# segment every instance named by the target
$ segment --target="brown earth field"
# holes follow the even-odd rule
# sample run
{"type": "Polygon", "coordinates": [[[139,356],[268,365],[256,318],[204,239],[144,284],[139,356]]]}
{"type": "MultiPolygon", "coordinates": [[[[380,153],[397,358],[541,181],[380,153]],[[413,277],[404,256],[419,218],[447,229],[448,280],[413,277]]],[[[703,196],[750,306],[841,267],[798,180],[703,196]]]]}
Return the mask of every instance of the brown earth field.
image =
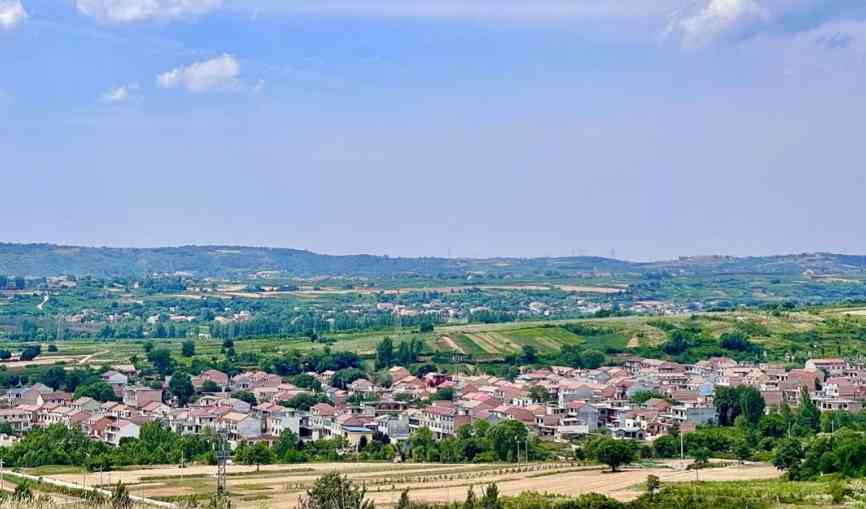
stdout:
{"type": "MultiPolygon", "coordinates": [[[[696,472],[683,469],[686,463],[671,461],[644,468],[628,468],[616,473],[609,473],[599,466],[584,466],[570,463],[461,465],[368,463],[326,463],[262,466],[259,472],[252,466],[230,465],[227,484],[234,503],[240,509],[265,507],[294,509],[299,498],[319,476],[329,471],[338,471],[366,486],[369,498],[381,507],[393,506],[404,489],[408,489],[413,500],[439,503],[462,501],[471,486],[478,494],[488,483],[496,482],[502,495],[515,495],[528,491],[574,496],[587,493],[602,493],[624,501],[634,499],[642,493],[640,485],[649,474],[657,475],[664,482],[682,482],[695,480],[696,472]]],[[[133,494],[153,498],[212,493],[215,489],[215,466],[196,466],[180,469],[172,465],[136,470],[112,472],[109,479],[103,478],[103,483],[123,481],[133,494]]],[[[743,465],[732,464],[700,471],[700,480],[725,481],[759,480],[779,477],[780,472],[770,465],[755,463],[743,465]]],[[[81,482],[81,474],[53,476],[58,479],[81,482]]],[[[100,482],[95,476],[88,476],[88,484],[100,482]]]]}

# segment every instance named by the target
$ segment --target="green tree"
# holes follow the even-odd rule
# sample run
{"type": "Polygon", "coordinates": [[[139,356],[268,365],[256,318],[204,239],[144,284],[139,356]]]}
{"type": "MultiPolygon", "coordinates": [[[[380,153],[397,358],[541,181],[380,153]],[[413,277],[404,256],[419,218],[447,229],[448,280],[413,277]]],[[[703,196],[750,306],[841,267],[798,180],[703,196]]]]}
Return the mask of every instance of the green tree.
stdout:
{"type": "Polygon", "coordinates": [[[529,364],[535,364],[538,360],[538,354],[537,350],[534,346],[530,345],[522,345],[522,354],[521,359],[524,363],[529,364]]]}
{"type": "Polygon", "coordinates": [[[147,354],[148,359],[162,376],[166,376],[172,372],[175,364],[170,352],[166,349],[162,348],[157,348],[147,354]]]}
{"type": "Polygon", "coordinates": [[[665,435],[656,439],[653,444],[655,455],[660,458],[673,458],[679,456],[680,452],[680,441],[678,436],[669,435],[665,435]]]}
{"type": "Polygon", "coordinates": [[[524,450],[528,435],[528,431],[526,427],[522,422],[515,420],[505,420],[496,424],[488,431],[487,436],[493,447],[493,451],[497,460],[503,461],[519,461],[517,454],[518,449],[524,450]]]}
{"type": "Polygon", "coordinates": [[[195,394],[195,390],[191,381],[191,377],[186,373],[182,371],[176,371],[172,376],[169,385],[170,392],[177,400],[178,406],[186,406],[195,394]]]}
{"type": "Polygon", "coordinates": [[[714,399],[714,404],[718,419],[719,426],[730,426],[734,424],[736,417],[740,415],[741,407],[739,397],[739,392],[737,387],[721,386],[717,386],[715,390],[714,399]]]}
{"type": "Polygon", "coordinates": [[[376,369],[383,369],[388,368],[394,365],[395,356],[393,340],[390,337],[386,336],[376,345],[376,369]]]}
{"type": "Polygon", "coordinates": [[[41,355],[41,345],[29,345],[24,347],[20,355],[20,359],[24,361],[30,361],[41,355]]]}
{"type": "Polygon", "coordinates": [[[195,342],[191,340],[187,340],[182,343],[181,348],[181,352],[184,357],[193,357],[195,354],[195,342]]]}
{"type": "Polygon", "coordinates": [[[634,461],[636,457],[636,448],[631,442],[623,440],[618,440],[607,437],[599,437],[592,441],[587,447],[589,456],[601,463],[608,465],[612,472],[616,472],[620,466],[634,461]]]}
{"type": "Polygon", "coordinates": [[[739,439],[736,444],[734,450],[735,455],[741,464],[748,460],[752,457],[752,450],[747,440],[743,439],[739,439]]]}
{"type": "Polygon", "coordinates": [[[291,383],[298,387],[303,388],[310,389],[314,391],[320,391],[322,388],[321,382],[313,376],[309,374],[305,373],[301,373],[290,378],[291,383]]]}
{"type": "Polygon", "coordinates": [[[690,455],[694,460],[694,464],[697,468],[701,468],[707,465],[709,461],[710,457],[710,452],[706,447],[701,447],[690,451],[690,455]]]}
{"type": "Polygon", "coordinates": [[[544,403],[550,400],[551,398],[550,394],[547,389],[541,386],[537,385],[530,388],[529,392],[529,396],[534,402],[544,403]]]}
{"type": "Polygon", "coordinates": [[[245,402],[253,406],[257,405],[258,403],[256,396],[252,393],[248,391],[237,391],[231,395],[235,398],[245,402]]]}
{"type": "Polygon", "coordinates": [[[122,482],[118,481],[109,499],[108,503],[112,509],[131,509],[133,506],[133,502],[126,488],[122,482]]]}
{"type": "Polygon", "coordinates": [[[67,376],[65,369],[59,366],[55,366],[47,370],[42,377],[42,382],[56,391],[65,385],[67,376]]]}
{"type": "Polygon", "coordinates": [[[821,416],[820,411],[812,400],[806,387],[802,386],[800,393],[800,402],[797,417],[797,423],[802,427],[813,432],[820,432],[821,416]]]}
{"type": "Polygon", "coordinates": [[[453,388],[449,387],[440,387],[431,397],[432,400],[437,401],[453,401],[455,397],[455,392],[453,388]]]}
{"type": "Polygon", "coordinates": [[[481,500],[481,507],[484,509],[502,509],[503,505],[499,497],[498,486],[494,483],[490,483],[485,490],[481,500]]]}
{"type": "Polygon", "coordinates": [[[467,492],[466,498],[462,506],[462,509],[476,509],[477,503],[476,495],[472,486],[470,486],[467,492]]]}
{"type": "Polygon", "coordinates": [[[374,509],[373,503],[366,499],[366,489],[355,486],[352,481],[336,472],[330,472],[319,478],[305,495],[300,497],[298,503],[299,509],[374,509]]]}
{"type": "Polygon", "coordinates": [[[308,411],[313,406],[320,403],[328,403],[330,402],[326,396],[322,394],[315,394],[301,393],[289,400],[281,402],[281,405],[299,410],[308,411]]]}
{"type": "Polygon", "coordinates": [[[88,397],[100,402],[119,401],[120,399],[115,393],[110,385],[101,381],[80,385],[75,389],[74,398],[77,399],[84,397],[88,397]]]}
{"type": "Polygon", "coordinates": [[[258,473],[262,464],[271,464],[274,460],[274,453],[265,442],[258,442],[253,445],[250,445],[244,442],[239,445],[235,452],[235,456],[236,460],[245,465],[256,465],[258,473]]]}
{"type": "Polygon", "coordinates": [[[775,451],[775,454],[772,463],[779,469],[788,472],[789,478],[796,480],[801,462],[805,456],[803,449],[799,440],[792,438],[784,438],[779,443],[775,451]]]}
{"type": "Polygon", "coordinates": [[[739,395],[740,413],[746,420],[748,425],[751,427],[757,426],[765,411],[765,402],[763,397],[758,389],[752,386],[745,386],[740,388],[739,395]]]}
{"type": "Polygon", "coordinates": [[[14,501],[23,502],[30,502],[33,498],[33,494],[30,485],[29,481],[25,480],[16,486],[12,497],[14,501]]]}

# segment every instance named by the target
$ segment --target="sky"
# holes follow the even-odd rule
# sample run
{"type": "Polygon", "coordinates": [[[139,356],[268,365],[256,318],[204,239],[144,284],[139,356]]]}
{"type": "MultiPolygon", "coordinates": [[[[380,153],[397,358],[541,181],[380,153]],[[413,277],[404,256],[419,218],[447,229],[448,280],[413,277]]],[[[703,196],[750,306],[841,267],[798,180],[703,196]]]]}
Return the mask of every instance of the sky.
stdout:
{"type": "Polygon", "coordinates": [[[861,0],[83,0],[0,0],[0,241],[136,247],[213,244],[289,247],[327,253],[465,257],[602,255],[641,261],[702,254],[756,255],[824,251],[866,254],[863,219],[866,188],[863,133],[866,105],[866,4],[861,0]]]}

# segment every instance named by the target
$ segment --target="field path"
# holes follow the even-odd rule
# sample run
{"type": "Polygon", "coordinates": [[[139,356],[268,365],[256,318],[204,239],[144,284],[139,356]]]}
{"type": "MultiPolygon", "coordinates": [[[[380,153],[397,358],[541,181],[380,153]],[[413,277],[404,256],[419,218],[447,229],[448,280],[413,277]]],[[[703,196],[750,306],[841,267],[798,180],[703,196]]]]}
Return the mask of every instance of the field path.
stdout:
{"type": "Polygon", "coordinates": [[[444,343],[445,346],[454,351],[461,354],[466,354],[463,348],[458,345],[451,337],[447,336],[441,336],[440,340],[444,343]]]}
{"type": "Polygon", "coordinates": [[[77,364],[82,365],[86,364],[92,359],[97,356],[109,353],[109,350],[102,350],[104,351],[97,352],[86,356],[81,359],[77,364]]]}

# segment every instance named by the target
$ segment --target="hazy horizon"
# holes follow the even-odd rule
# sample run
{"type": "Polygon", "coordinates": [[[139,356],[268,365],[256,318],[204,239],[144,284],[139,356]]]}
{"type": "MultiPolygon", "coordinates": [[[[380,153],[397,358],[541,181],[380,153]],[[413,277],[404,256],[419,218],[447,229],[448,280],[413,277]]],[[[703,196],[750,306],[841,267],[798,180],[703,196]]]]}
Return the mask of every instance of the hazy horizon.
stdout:
{"type": "Polygon", "coordinates": [[[866,175],[861,169],[861,123],[866,114],[866,3],[852,0],[664,0],[648,3],[607,0],[381,0],[276,2],[272,0],[0,0],[0,175],[0,241],[122,246],[213,244],[288,246],[322,253],[457,257],[593,255],[633,260],[671,259],[683,255],[718,254],[743,256],[809,252],[866,253],[860,208],[866,175]]]}
{"type": "Polygon", "coordinates": [[[0,240],[0,244],[6,243],[16,245],[45,245],[63,248],[108,249],[169,249],[192,248],[234,248],[257,249],[285,249],[310,252],[314,254],[330,256],[385,256],[395,258],[433,258],[456,259],[531,259],[581,257],[598,257],[633,263],[647,263],[671,261],[681,258],[724,257],[746,258],[755,257],[792,256],[822,254],[835,255],[866,256],[866,254],[823,251],[803,252],[785,252],[758,254],[746,254],[742,255],[722,253],[684,253],[668,258],[628,258],[617,256],[612,258],[611,253],[606,254],[572,253],[560,255],[521,256],[505,254],[478,257],[468,256],[410,255],[396,255],[388,253],[373,253],[357,251],[335,252],[324,252],[298,247],[279,245],[251,245],[207,243],[202,244],[134,246],[122,245],[95,245],[73,244],[50,242],[11,242],[0,240]]]}

